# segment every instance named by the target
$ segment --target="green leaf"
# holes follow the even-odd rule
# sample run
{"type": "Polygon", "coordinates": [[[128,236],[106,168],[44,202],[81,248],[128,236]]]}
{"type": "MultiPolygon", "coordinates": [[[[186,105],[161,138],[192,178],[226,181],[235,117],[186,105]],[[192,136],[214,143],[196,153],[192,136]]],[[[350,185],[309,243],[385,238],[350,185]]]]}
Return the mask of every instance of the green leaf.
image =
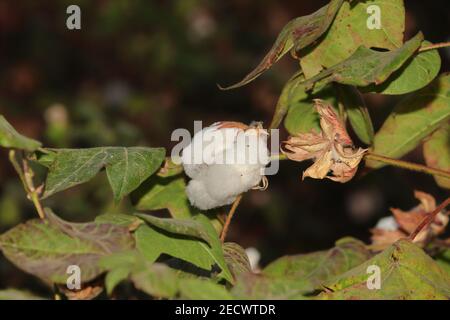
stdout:
{"type": "Polygon", "coordinates": [[[46,188],[44,194],[44,198],[58,192],[88,181],[94,177],[105,166],[108,179],[114,194],[116,201],[120,199],[135,189],[159,168],[165,156],[165,150],[161,148],[131,147],[130,148],[120,147],[98,147],[100,148],[78,149],[60,149],[52,150],[54,154],[44,157],[41,163],[47,164],[49,170],[46,182],[46,188]],[[48,157],[54,158],[49,166],[48,164],[48,157]]]}
{"type": "Polygon", "coordinates": [[[130,274],[130,270],[127,265],[126,267],[121,267],[114,269],[110,271],[106,274],[104,282],[105,282],[105,287],[108,295],[111,295],[116,286],[120,283],[128,278],[130,274]]]}
{"type": "MultiPolygon", "coordinates": [[[[450,171],[450,124],[447,123],[433,133],[430,137],[426,139],[423,145],[423,152],[426,164],[431,167],[440,169],[444,171],[450,171]]],[[[438,176],[435,176],[435,179],[438,185],[444,188],[450,189],[450,179],[438,176]]]]}
{"type": "MultiPolygon", "coordinates": [[[[431,50],[422,52],[415,55],[408,61],[386,81],[379,85],[371,85],[363,89],[366,92],[373,92],[392,95],[396,95],[403,94],[421,89],[427,85],[438,75],[441,65],[441,61],[438,50],[431,50]]],[[[431,43],[427,41],[422,41],[422,47],[430,45],[431,43]]]]}
{"type": "Polygon", "coordinates": [[[181,299],[200,300],[229,300],[233,299],[232,295],[228,292],[224,286],[218,284],[206,279],[194,278],[189,279],[184,279],[180,280],[179,287],[180,291],[181,299]]]}
{"type": "Polygon", "coordinates": [[[105,285],[108,296],[112,293],[115,287],[121,282],[129,278],[130,274],[135,271],[141,271],[146,266],[145,259],[135,250],[129,250],[116,253],[101,258],[97,264],[105,270],[110,271],[106,274],[105,281],[105,285]]]}
{"type": "Polygon", "coordinates": [[[95,218],[95,222],[102,223],[108,223],[120,226],[127,227],[131,227],[134,225],[138,225],[138,223],[143,221],[135,216],[124,214],[103,214],[101,215],[100,215],[95,218]]]}
{"type": "Polygon", "coordinates": [[[154,263],[147,261],[138,251],[134,250],[114,254],[101,259],[99,263],[105,270],[109,270],[105,278],[105,284],[108,294],[111,294],[115,287],[121,282],[129,278],[133,283],[136,288],[154,297],[161,298],[170,298],[174,297],[178,290],[178,276],[176,271],[161,263],[154,263]]]}
{"type": "Polygon", "coordinates": [[[8,289],[0,290],[0,300],[44,300],[44,298],[34,295],[34,294],[27,291],[20,290],[11,288],[12,289],[8,289]]]}
{"type": "Polygon", "coordinates": [[[288,52],[292,49],[296,51],[306,47],[315,41],[327,30],[340,7],[344,1],[342,0],[331,0],[331,2],[317,11],[309,15],[293,19],[284,27],[278,36],[274,44],[270,50],[262,60],[259,65],[239,82],[228,87],[222,88],[226,90],[240,87],[254,80],[269,68],[288,52]]]}
{"type": "Polygon", "coordinates": [[[106,270],[113,270],[118,268],[122,268],[126,267],[132,270],[130,266],[139,265],[145,260],[141,254],[137,250],[133,249],[134,250],[130,250],[118,252],[112,254],[101,258],[97,264],[106,270]]]}
{"type": "Polygon", "coordinates": [[[66,234],[74,238],[91,241],[108,253],[118,252],[126,249],[134,247],[134,241],[128,229],[128,228],[108,223],[91,222],[83,223],[75,223],[66,221],[57,216],[50,208],[45,208],[45,216],[52,225],[57,227],[66,234]]]}
{"type": "Polygon", "coordinates": [[[321,288],[322,283],[328,280],[332,277],[338,275],[355,267],[364,262],[370,258],[370,254],[363,243],[357,240],[350,238],[344,238],[336,242],[336,246],[330,250],[292,256],[287,256],[274,261],[265,268],[262,273],[268,276],[280,278],[285,278],[296,284],[299,291],[303,294],[310,294],[314,291],[321,288]]]}
{"type": "Polygon", "coordinates": [[[164,177],[156,176],[142,184],[131,196],[133,202],[138,210],[153,210],[168,209],[172,217],[181,219],[190,217],[197,212],[190,204],[185,191],[186,185],[183,177],[181,176],[164,177]]]}
{"type": "Polygon", "coordinates": [[[35,140],[24,136],[17,132],[11,124],[0,114],[0,146],[7,148],[11,148],[22,149],[28,151],[33,151],[41,147],[41,143],[35,140]]]}
{"type": "Polygon", "coordinates": [[[437,263],[448,275],[450,278],[450,249],[445,249],[436,256],[435,255],[435,260],[437,263]]]}
{"type": "Polygon", "coordinates": [[[260,274],[250,273],[244,273],[237,276],[236,285],[231,289],[231,293],[234,298],[241,300],[245,299],[254,300],[283,300],[306,299],[306,297],[300,293],[301,291],[296,283],[293,283],[290,279],[269,277],[260,274]]]}
{"type": "Polygon", "coordinates": [[[113,191],[115,199],[119,200],[134,190],[151,175],[156,172],[162,163],[165,157],[165,152],[164,148],[155,148],[133,147],[131,148],[120,148],[112,150],[108,152],[109,156],[107,161],[106,168],[107,176],[113,191]]]}
{"type": "Polygon", "coordinates": [[[329,85],[309,93],[305,91],[305,87],[299,84],[296,88],[294,85],[291,89],[291,94],[289,99],[286,103],[286,106],[289,110],[284,122],[284,126],[291,135],[297,135],[303,133],[311,132],[313,130],[317,132],[321,131],[319,116],[314,107],[312,102],[314,98],[319,98],[333,105],[336,105],[336,95],[333,87],[329,85]]]}
{"type": "Polygon", "coordinates": [[[356,50],[359,46],[381,48],[393,50],[401,46],[403,42],[403,33],[405,25],[405,12],[403,0],[355,0],[344,2],[336,16],[326,35],[318,45],[306,49],[299,53],[301,67],[307,79],[317,74],[324,68],[329,68],[350,57],[356,50]],[[367,22],[370,16],[367,12],[367,8],[374,5],[379,6],[381,13],[381,29],[368,29],[367,22]]]}
{"type": "Polygon", "coordinates": [[[348,86],[342,85],[337,85],[338,89],[339,101],[344,107],[350,123],[355,133],[362,142],[369,145],[373,142],[374,134],[374,130],[370,116],[367,108],[361,95],[355,87],[348,86]]]}
{"type": "Polygon", "coordinates": [[[385,81],[388,77],[402,66],[419,48],[423,39],[423,35],[419,32],[416,36],[408,41],[400,48],[390,51],[377,51],[361,46],[347,59],[321,72],[315,76],[305,81],[304,84],[308,91],[315,86],[321,87],[326,84],[332,82],[363,87],[373,83],[379,84],[385,81]]]}
{"type": "Polygon", "coordinates": [[[220,241],[214,228],[205,216],[201,216],[196,217],[203,226],[208,234],[211,245],[209,245],[202,240],[195,239],[182,235],[177,235],[145,225],[141,225],[137,230],[135,234],[138,249],[149,262],[154,262],[162,254],[167,254],[171,256],[191,263],[205,270],[210,270],[213,265],[217,264],[221,271],[220,276],[233,283],[233,278],[226,264],[223,254],[220,241]]]}
{"type": "Polygon", "coordinates": [[[289,109],[289,106],[295,101],[301,98],[306,94],[303,89],[304,88],[297,89],[299,83],[304,80],[302,73],[299,71],[292,76],[287,82],[284,87],[278,99],[274,114],[269,128],[278,128],[278,127],[282,121],[289,109]],[[300,97],[292,96],[298,92],[300,97]]]}
{"type": "Polygon", "coordinates": [[[178,289],[178,280],[176,271],[163,264],[159,263],[153,263],[155,264],[149,265],[140,271],[132,273],[131,278],[136,288],[141,290],[149,295],[161,298],[171,298],[177,293],[178,289]]]}
{"type": "MultiPolygon", "coordinates": [[[[380,155],[393,158],[399,158],[418,146],[421,141],[444,123],[450,119],[450,74],[445,74],[439,77],[428,86],[399,102],[374,137],[373,152],[380,155]]],[[[384,164],[373,161],[367,161],[366,164],[371,167],[376,168],[382,167],[384,164]]]]}
{"type": "Polygon", "coordinates": [[[34,219],[17,226],[0,236],[0,247],[6,257],[19,268],[41,278],[46,281],[65,284],[68,276],[66,270],[69,265],[77,265],[82,269],[81,277],[83,282],[90,281],[104,271],[97,264],[98,260],[105,255],[132,248],[134,244],[133,238],[126,228],[105,223],[70,223],[56,217],[50,210],[46,209],[46,216],[50,218],[45,220],[34,219]]]}
{"type": "Polygon", "coordinates": [[[336,246],[330,250],[292,256],[283,257],[269,264],[260,274],[244,273],[238,276],[237,283],[232,291],[233,296],[239,299],[303,299],[313,294],[321,287],[322,283],[360,264],[369,259],[370,254],[363,243],[357,240],[350,238],[345,238],[336,242],[336,246]]]}
{"type": "Polygon", "coordinates": [[[223,246],[224,257],[228,267],[234,277],[235,278],[241,274],[247,272],[251,272],[251,266],[247,255],[244,249],[239,245],[235,243],[229,242],[225,242],[223,246]]]}
{"type": "Polygon", "coordinates": [[[210,270],[214,262],[211,258],[211,255],[201,247],[201,241],[183,236],[174,235],[146,225],[142,225],[136,230],[135,235],[137,248],[149,262],[155,262],[161,254],[166,254],[189,262],[197,266],[206,270],[210,270]]]}
{"type": "Polygon", "coordinates": [[[162,263],[152,263],[148,261],[136,251],[129,251],[102,258],[99,264],[109,271],[105,279],[105,285],[109,294],[111,293],[116,285],[122,281],[128,278],[132,281],[136,288],[154,297],[163,298],[174,298],[179,291],[182,299],[230,299],[231,295],[226,290],[223,286],[219,285],[208,279],[194,277],[182,271],[177,271],[162,263]]]}
{"type": "MultiPolygon", "coordinates": [[[[219,276],[232,283],[234,283],[234,280],[225,260],[223,251],[222,244],[219,238],[216,230],[208,218],[202,214],[198,214],[194,219],[202,224],[207,232],[210,239],[210,252],[216,264],[220,267],[221,271],[219,276]]],[[[206,251],[208,248],[206,244],[202,242],[201,245],[206,251]]]]}
{"type": "Polygon", "coordinates": [[[288,113],[285,119],[284,125],[286,129],[290,135],[296,135],[313,131],[320,132],[321,130],[319,123],[319,116],[312,104],[311,101],[298,101],[290,106],[288,113]]]}
{"type": "Polygon", "coordinates": [[[210,237],[208,233],[204,228],[202,223],[199,222],[192,219],[180,219],[164,218],[160,218],[145,214],[134,214],[155,227],[156,227],[171,233],[203,239],[205,241],[209,244],[213,241],[210,237]]]}
{"type": "Polygon", "coordinates": [[[440,299],[450,299],[450,276],[444,271],[439,266],[433,259],[424,253],[422,249],[411,243],[406,240],[400,240],[382,252],[363,264],[339,276],[326,284],[327,290],[319,295],[319,299],[393,299],[397,300],[402,299],[417,299],[421,300],[440,299]],[[380,268],[381,283],[380,289],[369,290],[367,284],[369,277],[373,275],[368,268],[370,266],[376,266],[380,268]]]}

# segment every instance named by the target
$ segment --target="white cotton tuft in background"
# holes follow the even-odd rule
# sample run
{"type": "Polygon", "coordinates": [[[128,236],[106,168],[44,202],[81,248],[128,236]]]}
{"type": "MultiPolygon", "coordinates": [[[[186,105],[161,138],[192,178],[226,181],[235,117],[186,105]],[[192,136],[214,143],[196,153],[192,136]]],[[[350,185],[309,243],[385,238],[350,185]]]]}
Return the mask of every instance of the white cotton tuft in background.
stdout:
{"type": "Polygon", "coordinates": [[[250,265],[253,272],[258,272],[260,268],[259,265],[259,263],[261,256],[260,252],[255,248],[254,247],[250,247],[246,249],[245,250],[245,251],[249,260],[250,265]]]}
{"type": "Polygon", "coordinates": [[[387,231],[394,231],[398,229],[400,227],[393,216],[387,216],[389,217],[384,217],[380,219],[377,223],[375,228],[381,229],[387,231]]]}

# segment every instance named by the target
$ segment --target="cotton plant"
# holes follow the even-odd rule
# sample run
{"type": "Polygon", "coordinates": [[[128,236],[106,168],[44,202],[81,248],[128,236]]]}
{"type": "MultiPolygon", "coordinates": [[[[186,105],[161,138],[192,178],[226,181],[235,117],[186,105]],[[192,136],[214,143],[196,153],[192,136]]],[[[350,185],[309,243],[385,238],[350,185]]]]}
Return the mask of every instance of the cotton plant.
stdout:
{"type": "MultiPolygon", "coordinates": [[[[251,83],[289,52],[299,67],[282,89],[269,126],[229,121],[217,122],[195,134],[191,142],[183,151],[181,166],[171,163],[163,147],[105,147],[73,149],[49,147],[20,133],[0,114],[0,146],[9,149],[9,159],[39,217],[25,221],[0,235],[1,254],[20,269],[41,279],[56,298],[91,299],[100,294],[116,298],[122,281],[132,283],[135,289],[155,299],[202,299],[240,299],[450,299],[448,212],[449,198],[438,201],[429,193],[415,192],[420,204],[408,211],[392,209],[392,216],[379,222],[372,231],[371,244],[347,237],[340,239],[328,250],[281,257],[265,266],[259,263],[260,253],[227,240],[229,225],[243,195],[252,190],[265,190],[269,184],[264,171],[271,160],[306,161],[311,165],[294,182],[307,185],[307,178],[350,184],[387,165],[431,175],[438,187],[450,189],[449,135],[450,103],[450,74],[439,74],[441,61],[437,48],[450,47],[450,43],[429,43],[421,32],[405,40],[405,8],[402,0],[375,1],[388,28],[381,24],[381,29],[366,29],[367,5],[365,1],[332,0],[316,12],[291,20],[281,31],[273,46],[254,70],[236,84],[223,89],[232,89],[251,83]],[[111,190],[111,206],[117,207],[126,198],[127,210],[131,206],[135,214],[98,214],[94,221],[78,223],[63,220],[47,206],[54,203],[46,200],[94,178],[104,171],[111,190]],[[368,93],[379,95],[408,95],[399,101],[376,131],[363,98],[368,93]],[[281,145],[282,155],[269,155],[267,144],[270,131],[283,125],[289,135],[281,145]],[[67,293],[68,265],[82,269],[79,289],[67,293]],[[379,266],[383,285],[377,290],[368,290],[368,269],[379,266]],[[424,164],[407,161],[401,158],[414,150],[423,154],[424,164]],[[226,220],[214,213],[213,208],[229,209],[226,220]],[[164,209],[165,218],[150,212],[164,209]],[[39,175],[34,172],[39,165],[39,175]]],[[[261,251],[261,262],[267,260],[261,251]]]]}

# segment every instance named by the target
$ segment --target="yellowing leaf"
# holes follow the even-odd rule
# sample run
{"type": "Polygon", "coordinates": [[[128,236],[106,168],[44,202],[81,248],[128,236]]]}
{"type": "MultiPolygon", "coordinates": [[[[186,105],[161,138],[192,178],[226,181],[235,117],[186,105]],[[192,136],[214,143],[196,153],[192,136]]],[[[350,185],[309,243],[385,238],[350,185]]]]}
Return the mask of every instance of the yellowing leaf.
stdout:
{"type": "Polygon", "coordinates": [[[328,250],[298,255],[282,257],[269,264],[262,272],[257,274],[248,272],[238,275],[236,284],[231,291],[234,297],[238,299],[305,299],[316,291],[322,288],[322,283],[327,281],[340,274],[357,266],[370,258],[370,253],[362,242],[356,240],[351,238],[345,238],[336,242],[336,246],[328,250]]]}
{"type": "Polygon", "coordinates": [[[5,118],[0,114],[0,146],[8,148],[12,148],[21,149],[29,151],[33,151],[37,149],[41,146],[40,142],[30,138],[24,136],[17,132],[5,118]]]}
{"type": "Polygon", "coordinates": [[[39,160],[42,164],[48,166],[48,173],[45,185],[44,197],[48,197],[58,192],[88,181],[94,177],[102,168],[106,168],[108,179],[114,194],[114,199],[119,200],[135,189],[159,168],[164,159],[165,151],[163,148],[129,147],[131,148],[119,147],[97,147],[99,148],[77,149],[59,149],[51,150],[50,154],[43,157],[39,160]]]}
{"type": "Polygon", "coordinates": [[[446,272],[441,269],[437,263],[417,246],[405,240],[400,240],[376,256],[359,266],[339,276],[325,284],[326,290],[319,295],[318,299],[384,299],[391,300],[418,299],[422,300],[441,299],[448,300],[450,297],[450,277],[446,272]],[[372,269],[368,269],[369,266],[379,267],[380,285],[379,289],[375,289],[369,290],[368,285],[369,277],[377,276],[372,269]]]}
{"type": "Polygon", "coordinates": [[[250,82],[255,79],[279,60],[283,56],[292,49],[297,51],[308,46],[316,40],[327,30],[338,10],[344,1],[342,0],[331,0],[331,2],[317,11],[309,15],[293,19],[285,26],[277,38],[274,45],[262,60],[259,65],[239,82],[223,89],[227,90],[240,87],[250,82]]]}
{"type": "Polygon", "coordinates": [[[50,220],[34,219],[17,226],[0,236],[0,248],[5,256],[19,268],[48,282],[65,284],[67,279],[66,269],[70,265],[77,265],[82,269],[81,278],[83,282],[92,280],[104,271],[97,263],[100,258],[116,252],[130,249],[134,246],[134,242],[127,228],[107,223],[90,222],[86,223],[70,223],[55,216],[50,210],[46,209],[46,215],[50,220]]]}
{"type": "MultiPolygon", "coordinates": [[[[450,124],[448,123],[443,126],[434,132],[430,137],[425,140],[423,147],[423,152],[425,160],[428,166],[450,172],[450,124]]],[[[438,176],[435,176],[436,183],[440,186],[444,188],[450,189],[450,179],[438,176]]]]}
{"type": "MultiPolygon", "coordinates": [[[[375,135],[373,146],[373,152],[387,157],[395,158],[399,158],[416,148],[424,138],[442,125],[448,122],[450,118],[450,74],[445,74],[439,77],[428,86],[400,101],[375,135]]],[[[374,161],[367,161],[366,164],[373,168],[380,168],[385,164],[374,161]]]]}
{"type": "Polygon", "coordinates": [[[359,46],[381,48],[392,50],[402,46],[403,41],[403,34],[405,22],[405,12],[403,0],[354,0],[344,2],[341,7],[327,33],[325,38],[316,46],[304,50],[299,54],[301,67],[304,73],[306,78],[310,78],[319,73],[324,68],[329,68],[350,57],[356,50],[359,46]],[[367,13],[368,6],[376,6],[380,9],[381,17],[381,24],[379,29],[368,29],[367,23],[371,15],[367,13]]]}
{"type": "Polygon", "coordinates": [[[322,71],[314,77],[308,79],[303,83],[308,90],[316,86],[321,87],[328,83],[333,82],[350,85],[363,87],[372,84],[379,84],[384,82],[392,74],[396,71],[417,51],[421,44],[424,36],[419,32],[417,35],[408,41],[401,47],[391,51],[377,51],[361,46],[349,57],[345,60],[322,71]]]}
{"type": "MultiPolygon", "coordinates": [[[[399,95],[418,90],[426,86],[438,75],[441,65],[441,60],[437,50],[428,50],[414,55],[398,70],[383,83],[379,85],[371,85],[363,89],[366,92],[374,92],[392,95],[399,95]]],[[[425,47],[431,44],[429,41],[422,41],[422,47],[425,47]]]]}

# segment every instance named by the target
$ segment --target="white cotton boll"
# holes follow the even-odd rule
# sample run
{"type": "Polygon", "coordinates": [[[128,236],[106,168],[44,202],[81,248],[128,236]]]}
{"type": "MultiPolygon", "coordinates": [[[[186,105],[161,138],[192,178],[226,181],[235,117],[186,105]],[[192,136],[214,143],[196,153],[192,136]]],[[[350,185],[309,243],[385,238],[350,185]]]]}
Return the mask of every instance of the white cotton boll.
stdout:
{"type": "Polygon", "coordinates": [[[195,135],[190,145],[183,150],[182,160],[184,169],[187,175],[192,178],[187,187],[187,195],[192,205],[204,210],[231,204],[237,196],[260,184],[263,177],[264,168],[269,162],[269,152],[267,146],[267,130],[252,128],[240,123],[230,122],[220,122],[204,129],[195,135]]]}
{"type": "Polygon", "coordinates": [[[237,188],[241,183],[241,177],[240,172],[232,165],[220,164],[216,164],[208,167],[203,180],[205,184],[207,190],[210,195],[214,198],[219,200],[228,198],[239,194],[237,188]]]}
{"type": "Polygon", "coordinates": [[[223,195],[219,195],[219,198],[213,198],[208,191],[207,187],[205,185],[203,180],[192,179],[188,184],[186,189],[186,193],[191,204],[192,205],[202,210],[207,210],[218,207],[226,205],[233,203],[237,196],[230,195],[226,196],[223,195]]]}
{"type": "Polygon", "coordinates": [[[220,123],[218,122],[196,133],[188,146],[183,149],[182,156],[182,161],[185,173],[191,178],[195,178],[205,169],[206,165],[217,163],[217,158],[223,157],[224,151],[233,149],[235,142],[235,138],[239,132],[239,128],[230,128],[218,129],[220,123]]]}
{"type": "Polygon", "coordinates": [[[238,194],[246,191],[260,184],[263,177],[263,173],[262,169],[265,168],[260,165],[232,165],[233,169],[237,172],[239,179],[238,185],[234,187],[238,194]]]}
{"type": "Polygon", "coordinates": [[[269,151],[267,146],[267,142],[268,134],[266,130],[252,128],[238,134],[238,140],[241,136],[243,134],[243,138],[245,142],[246,152],[246,164],[258,164],[262,166],[266,165],[270,162],[269,151]]]}
{"type": "Polygon", "coordinates": [[[192,180],[189,184],[187,193],[192,205],[204,210],[231,204],[239,194],[247,191],[260,183],[262,178],[260,166],[253,165],[252,170],[249,170],[248,166],[236,165],[215,164],[210,166],[202,172],[202,176],[192,180]]]}
{"type": "MultiPolygon", "coordinates": [[[[219,201],[212,198],[206,190],[204,183],[200,180],[192,179],[188,184],[186,188],[186,193],[191,204],[192,205],[202,210],[207,210],[226,204],[220,204],[224,201],[219,201]]],[[[235,200],[234,199],[230,199],[231,203],[235,200]]]]}
{"type": "Polygon", "coordinates": [[[193,164],[183,163],[183,168],[186,175],[193,179],[199,176],[204,170],[207,166],[206,164],[193,164]]]}
{"type": "Polygon", "coordinates": [[[387,231],[393,231],[397,230],[399,226],[397,222],[393,216],[390,216],[382,218],[377,222],[376,227],[376,228],[381,229],[387,231]]]}

